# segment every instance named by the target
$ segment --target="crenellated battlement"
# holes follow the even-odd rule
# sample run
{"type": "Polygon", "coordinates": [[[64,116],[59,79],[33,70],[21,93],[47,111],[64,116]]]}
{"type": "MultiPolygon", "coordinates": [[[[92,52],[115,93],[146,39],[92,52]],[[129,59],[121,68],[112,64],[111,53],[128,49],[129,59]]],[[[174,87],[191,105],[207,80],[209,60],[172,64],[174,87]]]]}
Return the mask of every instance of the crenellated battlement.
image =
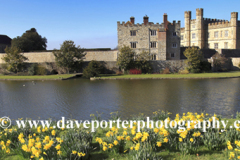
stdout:
{"type": "Polygon", "coordinates": [[[196,16],[203,16],[203,8],[197,8],[196,11],[196,16]]]}
{"type": "MultiPolygon", "coordinates": [[[[128,22],[122,21],[122,22],[121,24],[118,20],[117,24],[120,28],[120,26],[125,27],[135,27],[144,26],[148,27],[152,26],[159,27],[163,27],[164,25],[164,23],[158,24],[160,23],[156,23],[150,22],[149,23],[145,25],[144,23],[140,24],[139,23],[135,24],[132,24],[129,20],[128,22]]],[[[179,25],[182,23],[180,21],[176,22],[175,20],[171,23],[168,24],[173,26],[175,25],[179,25]]]]}
{"type": "Polygon", "coordinates": [[[191,19],[191,11],[185,11],[184,14],[185,18],[187,18],[191,19]]]}
{"type": "Polygon", "coordinates": [[[208,28],[210,29],[217,28],[221,28],[230,27],[231,25],[232,24],[228,21],[219,21],[221,22],[216,22],[208,23],[208,28]]]}
{"type": "Polygon", "coordinates": [[[144,23],[141,24],[137,23],[138,24],[127,23],[129,22],[125,23],[125,21],[122,21],[122,23],[118,22],[117,23],[120,28],[120,26],[125,27],[135,27],[144,26],[149,27],[150,26],[163,27],[164,26],[163,22],[162,24],[157,23],[155,24],[151,22],[149,22],[149,23],[145,25],[144,23]]]}
{"type": "Polygon", "coordinates": [[[179,20],[176,24],[176,21],[174,19],[172,23],[169,23],[170,25],[175,26],[177,23],[177,25],[181,25],[181,22],[179,20]]]}
{"type": "Polygon", "coordinates": [[[219,19],[215,19],[207,18],[202,19],[206,22],[225,22],[227,20],[219,19]]]}
{"type": "Polygon", "coordinates": [[[231,18],[238,18],[238,12],[231,12],[231,18]]]}

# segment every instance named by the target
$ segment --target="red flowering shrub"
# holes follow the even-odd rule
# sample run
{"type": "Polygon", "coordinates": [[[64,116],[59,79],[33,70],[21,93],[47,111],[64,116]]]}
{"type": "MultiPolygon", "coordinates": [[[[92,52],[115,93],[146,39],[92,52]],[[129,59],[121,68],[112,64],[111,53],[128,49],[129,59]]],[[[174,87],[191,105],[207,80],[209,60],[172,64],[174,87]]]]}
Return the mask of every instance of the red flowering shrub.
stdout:
{"type": "Polygon", "coordinates": [[[129,72],[129,74],[142,74],[142,71],[139,69],[130,69],[129,72]]]}

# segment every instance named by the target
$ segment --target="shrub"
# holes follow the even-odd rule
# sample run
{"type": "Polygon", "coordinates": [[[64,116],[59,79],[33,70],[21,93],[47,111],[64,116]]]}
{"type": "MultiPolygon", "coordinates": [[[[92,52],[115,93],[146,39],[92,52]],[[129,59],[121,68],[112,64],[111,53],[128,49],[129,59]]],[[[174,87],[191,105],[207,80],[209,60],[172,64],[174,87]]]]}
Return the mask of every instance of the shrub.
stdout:
{"type": "Polygon", "coordinates": [[[100,74],[104,67],[100,64],[100,62],[94,60],[93,59],[83,71],[83,77],[88,78],[98,76],[100,74]]]}
{"type": "Polygon", "coordinates": [[[116,74],[119,75],[123,75],[123,72],[121,71],[117,71],[116,74]]]}
{"type": "Polygon", "coordinates": [[[67,72],[68,74],[71,70],[72,71],[76,70],[80,68],[84,57],[85,55],[84,51],[80,46],[76,46],[73,41],[64,41],[62,45],[61,46],[60,50],[54,50],[53,53],[55,57],[55,60],[57,64],[59,67],[63,67],[67,72]]]}
{"type": "Polygon", "coordinates": [[[139,69],[130,69],[129,72],[129,74],[142,74],[142,71],[139,69]]]}
{"type": "Polygon", "coordinates": [[[190,48],[187,48],[184,52],[184,54],[187,58],[186,63],[188,64],[188,68],[187,68],[189,72],[194,73],[200,73],[201,71],[201,63],[203,60],[203,56],[200,50],[201,49],[198,49],[194,47],[190,48]]]}
{"type": "Polygon", "coordinates": [[[7,47],[5,50],[6,54],[2,59],[6,64],[7,62],[7,70],[11,72],[18,73],[20,70],[20,72],[25,68],[24,61],[28,60],[29,59],[22,54],[20,49],[16,47],[10,47],[12,48],[7,47]]]}
{"type": "Polygon", "coordinates": [[[36,64],[32,64],[29,68],[28,70],[28,74],[31,75],[46,75],[47,73],[47,72],[46,68],[41,65],[36,64]]]}
{"type": "Polygon", "coordinates": [[[117,64],[121,69],[125,69],[123,70],[125,71],[133,67],[134,65],[134,57],[135,53],[131,48],[127,46],[123,46],[123,47],[119,49],[120,53],[118,57],[117,64]]]}
{"type": "Polygon", "coordinates": [[[207,61],[201,61],[200,64],[200,68],[201,72],[209,72],[211,69],[211,63],[210,63],[207,61]]]}
{"type": "Polygon", "coordinates": [[[148,53],[150,52],[142,51],[141,53],[136,55],[135,58],[135,66],[137,69],[141,69],[142,73],[152,73],[153,68],[152,67],[152,66],[149,61],[151,58],[150,54],[148,53]]]}
{"type": "Polygon", "coordinates": [[[28,74],[31,75],[35,75],[36,71],[35,73],[35,69],[37,65],[38,64],[32,64],[28,69],[28,74]]]}
{"type": "Polygon", "coordinates": [[[226,65],[227,65],[228,60],[224,55],[217,53],[214,55],[213,54],[213,58],[212,56],[213,60],[214,70],[217,71],[227,71],[226,65]]]}
{"type": "Polygon", "coordinates": [[[40,65],[37,65],[36,70],[36,75],[46,75],[47,73],[47,72],[46,68],[40,65]]]}
{"type": "Polygon", "coordinates": [[[177,73],[182,74],[188,74],[189,72],[189,71],[185,69],[183,70],[179,70],[179,72],[177,73]]]}
{"type": "Polygon", "coordinates": [[[165,68],[162,72],[162,74],[170,74],[171,73],[169,69],[170,68],[165,68]]]}

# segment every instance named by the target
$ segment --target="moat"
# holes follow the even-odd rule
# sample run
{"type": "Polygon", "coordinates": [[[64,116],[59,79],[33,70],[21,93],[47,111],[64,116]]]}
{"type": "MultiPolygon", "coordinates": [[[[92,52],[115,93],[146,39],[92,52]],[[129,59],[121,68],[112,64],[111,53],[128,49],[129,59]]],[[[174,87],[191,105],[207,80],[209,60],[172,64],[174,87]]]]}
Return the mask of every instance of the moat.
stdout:
{"type": "Polygon", "coordinates": [[[90,119],[90,114],[95,114],[97,110],[101,114],[103,119],[108,119],[111,112],[119,111],[121,117],[125,118],[139,113],[143,113],[147,115],[151,115],[153,111],[162,110],[168,111],[174,114],[186,112],[199,112],[204,111],[212,114],[216,113],[228,117],[240,110],[240,78],[233,78],[231,79],[210,79],[198,80],[194,79],[170,80],[115,80],[93,81],[82,79],[75,79],[63,81],[0,81],[0,117],[4,116],[8,116],[12,119],[22,118],[43,119],[61,119],[62,116],[81,120],[90,119]]]}

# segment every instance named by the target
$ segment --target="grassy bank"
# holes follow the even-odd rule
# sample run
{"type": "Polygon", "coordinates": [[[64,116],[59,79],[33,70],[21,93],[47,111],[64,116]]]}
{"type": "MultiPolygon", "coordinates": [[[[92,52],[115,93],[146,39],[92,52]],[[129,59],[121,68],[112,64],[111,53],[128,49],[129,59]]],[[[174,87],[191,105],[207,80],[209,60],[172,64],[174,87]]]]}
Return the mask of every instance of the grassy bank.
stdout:
{"type": "Polygon", "coordinates": [[[0,80],[58,80],[67,79],[75,76],[75,74],[68,74],[52,75],[42,75],[26,76],[10,75],[4,75],[0,74],[0,80]]]}
{"type": "MultiPolygon", "coordinates": [[[[240,148],[240,129],[230,128],[236,120],[239,120],[240,114],[236,113],[236,119],[223,119],[218,115],[210,115],[206,113],[197,114],[188,112],[181,115],[177,114],[172,120],[178,121],[185,120],[183,121],[194,120],[199,121],[208,120],[212,123],[213,117],[218,120],[223,120],[229,122],[225,130],[221,132],[217,129],[210,128],[203,132],[201,128],[193,128],[194,124],[191,123],[190,128],[184,131],[178,132],[178,127],[169,127],[172,125],[170,121],[163,127],[144,128],[137,132],[137,125],[133,123],[133,126],[126,129],[122,128],[122,122],[118,128],[116,123],[113,123],[113,127],[109,127],[110,122],[107,123],[108,127],[98,128],[93,132],[91,132],[91,123],[88,128],[84,128],[82,123],[79,128],[74,124],[75,128],[71,129],[55,129],[56,122],[51,123],[52,128],[36,128],[30,129],[29,126],[20,129],[15,126],[6,130],[0,129],[0,159],[7,159],[26,160],[30,158],[38,160],[49,159],[65,159],[94,160],[133,160],[146,159],[153,160],[157,159],[172,160],[208,160],[212,159],[221,160],[228,159],[233,156],[240,158],[239,152],[240,148]]],[[[158,120],[164,120],[169,116],[169,112],[158,111],[153,113],[149,118],[155,122],[158,120]]],[[[141,114],[130,117],[131,120],[143,120],[146,115],[141,114]]],[[[116,120],[120,117],[117,112],[111,114],[111,120],[116,120]]],[[[91,115],[92,120],[102,119],[99,115],[91,115]]],[[[67,122],[65,127],[72,123],[67,122]]],[[[75,119],[70,121],[75,123],[75,119]]],[[[185,126],[183,123],[181,126],[185,126]]]]}
{"type": "Polygon", "coordinates": [[[234,72],[229,72],[211,73],[204,73],[186,74],[145,74],[127,75],[102,75],[99,77],[94,78],[96,79],[189,79],[195,79],[212,78],[227,78],[236,77],[240,77],[240,71],[232,71],[234,72]]]}

